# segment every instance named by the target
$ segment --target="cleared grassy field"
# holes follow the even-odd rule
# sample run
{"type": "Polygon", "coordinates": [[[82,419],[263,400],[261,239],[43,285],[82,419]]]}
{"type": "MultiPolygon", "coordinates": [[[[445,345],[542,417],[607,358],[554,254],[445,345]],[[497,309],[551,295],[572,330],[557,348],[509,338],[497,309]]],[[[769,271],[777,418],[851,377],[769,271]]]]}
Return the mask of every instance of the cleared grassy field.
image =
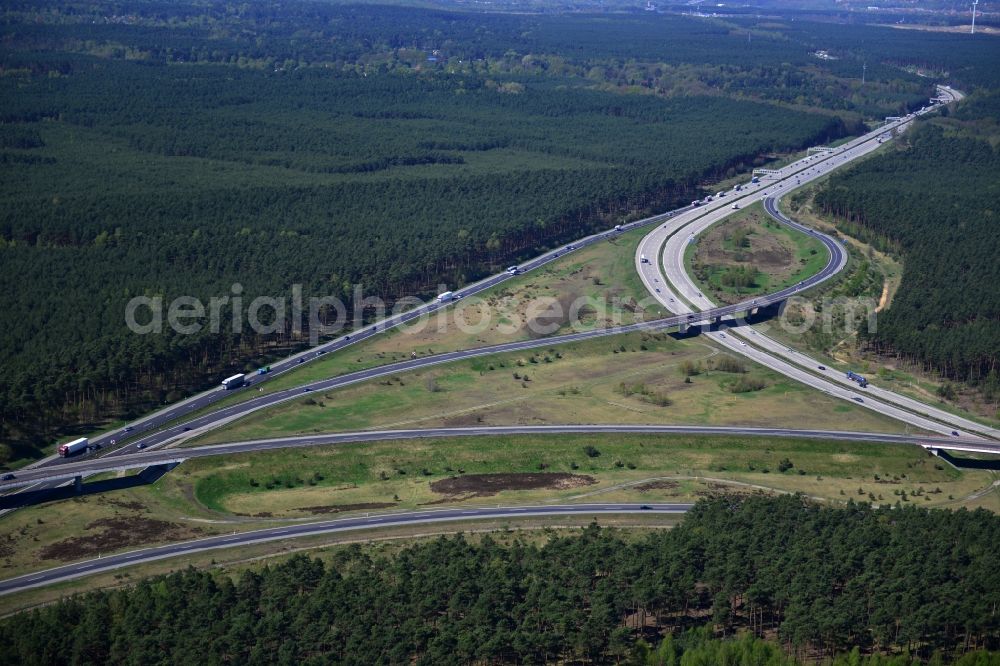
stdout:
{"type": "Polygon", "coordinates": [[[355,444],[302,451],[283,451],[235,456],[222,468],[208,459],[199,459],[186,470],[194,483],[194,497],[209,509],[225,513],[250,514],[266,506],[267,517],[290,517],[367,503],[407,507],[434,505],[442,500],[492,503],[550,500],[581,500],[599,495],[602,500],[637,498],[662,501],[697,498],[710,491],[739,491],[742,487],[727,482],[807,494],[833,500],[850,495],[868,500],[867,492],[890,502],[895,500],[894,490],[926,493],[941,485],[942,493],[930,493],[930,505],[945,502],[948,495],[965,494],[984,484],[985,473],[959,471],[915,447],[773,438],[621,435],[553,435],[421,440],[404,443],[355,444]],[[511,489],[498,489],[477,481],[475,474],[520,474],[543,472],[583,477],[547,488],[513,489],[519,479],[511,479],[511,489]],[[441,480],[465,479],[459,490],[441,480]]]}
{"type": "Polygon", "coordinates": [[[800,492],[830,501],[854,500],[893,503],[898,500],[929,506],[995,506],[992,473],[978,470],[959,471],[913,446],[772,438],[621,435],[555,435],[547,436],[472,437],[366,443],[256,453],[188,461],[153,484],[26,508],[0,518],[0,577],[4,578],[73,561],[166,542],[359,512],[451,506],[476,506],[536,502],[649,501],[692,501],[708,495],[736,492],[800,492]]]}
{"type": "Polygon", "coordinates": [[[496,355],[446,364],[326,392],[308,393],[298,400],[255,413],[187,442],[192,445],[301,434],[377,428],[561,423],[641,423],[776,426],[840,429],[846,428],[902,433],[904,425],[865,409],[825,395],[763,367],[739,360],[745,372],[722,372],[718,363],[734,360],[700,339],[678,340],[664,334],[635,333],[521,353],[496,355]],[[763,389],[735,392],[739,382],[759,382],[763,389]]]}
{"type": "Polygon", "coordinates": [[[757,202],[728,217],[710,228],[685,250],[685,262],[689,275],[693,276],[701,290],[720,302],[737,302],[745,297],[773,292],[801,281],[820,271],[828,260],[827,252],[817,238],[796,232],[770,219],[765,213],[761,204],[757,202]],[[740,270],[750,270],[755,275],[747,284],[733,284],[731,278],[740,270]]]}

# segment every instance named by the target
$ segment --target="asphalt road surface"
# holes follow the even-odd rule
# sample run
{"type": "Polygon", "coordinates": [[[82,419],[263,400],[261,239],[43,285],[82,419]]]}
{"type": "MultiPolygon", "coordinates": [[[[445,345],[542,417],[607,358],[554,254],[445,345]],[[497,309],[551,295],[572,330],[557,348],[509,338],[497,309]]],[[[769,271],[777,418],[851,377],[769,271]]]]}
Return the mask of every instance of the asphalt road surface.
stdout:
{"type": "MultiPolygon", "coordinates": [[[[774,219],[822,241],[831,255],[828,263],[818,274],[793,287],[756,299],[760,305],[782,300],[827,279],[846,265],[847,254],[836,240],[790,220],[777,210],[777,201],[784,194],[878,148],[885,127],[826,153],[806,158],[783,168],[778,176],[766,177],[742,192],[733,192],[710,205],[706,213],[684,215],[656,229],[645,238],[636,252],[636,267],[649,290],[670,312],[681,313],[714,308],[714,304],[701,293],[685,270],[684,255],[686,247],[710,226],[731,214],[731,201],[743,208],[763,196],[765,209],[774,219]],[[641,262],[641,256],[659,256],[662,247],[662,264],[641,262]]],[[[724,331],[712,331],[705,334],[722,346],[817,389],[923,429],[947,435],[974,437],[971,433],[982,433],[996,438],[1000,431],[915,400],[871,385],[863,390],[838,371],[827,368],[820,362],[792,350],[749,327],[724,331]]],[[[904,129],[913,119],[908,117],[894,125],[904,129]]]]}
{"type": "MultiPolygon", "coordinates": [[[[233,390],[225,391],[218,387],[193,396],[133,421],[126,427],[91,437],[90,444],[99,448],[106,455],[130,454],[142,442],[143,448],[155,446],[197,427],[204,427],[213,421],[228,422],[236,412],[245,413],[282,401],[262,399],[280,395],[285,399],[294,397],[295,390],[277,393],[249,401],[255,406],[248,410],[223,410],[210,417],[182,423],[161,433],[149,434],[165,424],[177,421],[186,415],[203,409],[235,393],[261,387],[263,383],[321,357],[326,353],[342,349],[399,326],[426,316],[453,303],[432,301],[424,305],[366,326],[334,340],[270,364],[270,372],[262,375],[247,375],[249,385],[233,390]]],[[[643,329],[644,324],[630,327],[604,330],[586,334],[553,337],[506,344],[416,359],[383,367],[387,372],[353,373],[351,382],[362,381],[387,374],[471,357],[533,348],[643,329]]],[[[622,225],[618,228],[585,237],[545,253],[518,265],[521,274],[546,265],[561,256],[641,227],[657,223],[691,207],[679,209],[622,225]]],[[[514,277],[504,271],[454,292],[456,300],[477,294],[514,277]]],[[[51,455],[30,467],[63,464],[63,459],[51,455]]],[[[681,318],[672,321],[652,322],[644,326],[650,328],[667,328],[677,325],[681,318]]],[[[324,383],[302,385],[297,391],[332,388],[324,383]]]]}
{"type": "Polygon", "coordinates": [[[496,426],[380,430],[362,431],[266,439],[186,448],[171,448],[141,451],[124,458],[116,457],[71,459],[63,466],[22,470],[14,480],[0,482],[0,491],[38,483],[58,483],[74,477],[181,462],[188,459],[290,448],[339,445],[348,443],[447,437],[570,434],[733,435],[761,437],[786,437],[900,444],[915,444],[928,448],[938,448],[1000,454],[1000,444],[963,438],[805,429],[710,426],[586,424],[580,425],[496,426]]]}
{"type": "MultiPolygon", "coordinates": [[[[655,330],[715,320],[744,313],[755,304],[745,303],[708,309],[696,314],[686,313],[653,322],[457,351],[381,366],[264,395],[183,422],[183,415],[202,409],[235,392],[246,391],[325,353],[354,344],[395,326],[412,321],[449,304],[433,302],[368,326],[338,339],[271,365],[271,374],[249,377],[253,384],[235,391],[212,390],[192,397],[132,423],[128,432],[122,429],[92,438],[91,443],[106,448],[115,439],[119,448],[103,451],[103,458],[135,454],[146,449],[160,447],[172,441],[217,427],[255,411],[293,399],[311,391],[328,390],[400,372],[479,356],[537,348],[640,330],[655,330]],[[165,423],[174,421],[171,427],[155,430],[165,423]]],[[[639,227],[667,222],[676,227],[674,219],[692,214],[701,215],[704,210],[687,207],[624,225],[619,229],[592,235],[543,254],[519,266],[522,272],[533,270],[567,253],[639,227]]],[[[756,306],[777,302],[790,295],[804,290],[836,273],[846,259],[832,260],[825,270],[804,283],[757,300],[756,306]]],[[[506,273],[501,273],[457,291],[456,296],[463,297],[478,293],[513,277],[506,273]]],[[[51,457],[22,471],[21,476],[33,468],[71,463],[74,459],[51,457]]],[[[843,251],[834,240],[830,249],[834,257],[843,251]]],[[[872,141],[869,135],[851,142],[848,146],[872,141]]],[[[785,187],[791,187],[795,176],[789,175],[783,180],[785,187]]],[[[928,420],[932,430],[943,432],[941,425],[928,420]]],[[[767,190],[772,183],[756,187],[754,193],[767,190]]],[[[660,299],[670,309],[674,309],[665,297],[660,299]]],[[[786,167],[792,175],[796,169],[786,167]]]]}
{"type": "Polygon", "coordinates": [[[277,527],[228,535],[222,535],[122,553],[80,562],[0,581],[0,595],[4,595],[133,565],[212,550],[245,546],[286,539],[379,528],[475,520],[520,519],[531,517],[561,516],[592,517],[620,514],[682,514],[692,506],[688,504],[579,504],[477,508],[473,507],[386,513],[277,527]]]}

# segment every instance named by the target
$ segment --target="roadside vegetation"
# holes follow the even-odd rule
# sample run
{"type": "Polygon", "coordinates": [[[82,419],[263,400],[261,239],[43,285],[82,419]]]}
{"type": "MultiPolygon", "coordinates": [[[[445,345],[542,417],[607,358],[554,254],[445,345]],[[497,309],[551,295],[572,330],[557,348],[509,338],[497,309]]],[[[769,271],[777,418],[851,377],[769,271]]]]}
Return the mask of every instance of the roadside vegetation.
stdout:
{"type": "Polygon", "coordinates": [[[761,204],[757,202],[727,217],[719,223],[711,227],[685,249],[685,264],[688,272],[702,291],[718,303],[735,303],[752,296],[774,292],[799,282],[817,273],[826,265],[828,254],[818,239],[787,228],[766,215],[761,204]]]}
{"type": "Polygon", "coordinates": [[[989,129],[991,122],[977,109],[993,98],[974,95],[966,104],[974,110],[923,121],[913,136],[906,136],[901,147],[888,146],[885,151],[820,186],[807,188],[783,202],[798,219],[848,241],[851,260],[845,275],[790,302],[785,316],[793,329],[767,325],[767,334],[820,355],[832,366],[864,372],[881,385],[985,423],[1000,424],[1000,399],[989,361],[989,331],[995,320],[989,295],[975,299],[974,314],[963,324],[954,308],[971,306],[966,294],[943,302],[936,296],[932,310],[913,293],[949,293],[955,289],[987,290],[993,279],[975,275],[993,261],[974,263],[980,248],[964,254],[961,271],[935,249],[939,240],[896,240],[888,226],[880,237],[867,230],[872,225],[892,225],[899,213],[882,208],[853,213],[854,221],[833,214],[818,203],[817,194],[825,201],[844,196],[844,182],[864,193],[877,191],[892,200],[907,188],[896,189],[899,169],[921,182],[935,178],[936,184],[921,191],[922,215],[932,215],[934,228],[954,239],[954,247],[965,248],[981,239],[980,247],[989,247],[993,236],[965,223],[969,216],[939,211],[945,200],[935,195],[940,185],[970,192],[966,199],[972,207],[987,205],[993,190],[981,180],[983,173],[958,146],[976,147],[975,142],[999,135],[989,129]],[[942,316],[942,324],[931,326],[934,331],[955,331],[950,344],[976,330],[985,337],[961,343],[969,353],[979,354],[986,366],[976,376],[968,365],[964,382],[956,366],[950,372],[917,351],[931,338],[907,333],[908,344],[916,345],[912,354],[895,349],[889,341],[901,335],[896,329],[899,318],[919,312],[929,325],[942,316]],[[943,291],[925,281],[912,277],[913,287],[901,286],[923,266],[923,256],[935,254],[930,266],[955,272],[943,291]],[[939,176],[948,167],[970,176],[972,183],[961,184],[959,176],[939,176]],[[929,155],[922,146],[928,141],[945,154],[929,155]],[[810,320],[825,324],[803,327],[801,333],[790,332],[810,320]],[[878,328],[869,328],[872,315],[878,328]],[[969,134],[979,137],[969,145],[969,134]],[[935,128],[947,128],[943,137],[935,128]],[[897,295],[910,293],[902,302],[897,295]],[[962,228],[957,232],[948,224],[962,228]]]}
{"type": "Polygon", "coordinates": [[[802,498],[726,497],[700,501],[678,526],[632,538],[593,525],[574,535],[552,535],[544,542],[456,536],[415,544],[387,556],[359,548],[341,549],[326,561],[298,555],[276,566],[233,572],[188,570],[120,589],[80,596],[0,621],[0,643],[19,664],[155,661],[167,653],[182,661],[296,662],[323,659],[347,663],[543,663],[555,661],[623,662],[653,664],[685,663],[734,663],[752,653],[752,663],[795,664],[794,657],[846,655],[835,664],[913,664],[915,659],[967,665],[996,663],[988,653],[964,654],[998,643],[1000,627],[993,611],[1000,567],[994,545],[1000,536],[1000,518],[987,512],[929,511],[912,507],[874,509],[861,504],[823,509],[802,498]],[[713,640],[746,632],[736,643],[713,640]]]}
{"type": "MultiPolygon", "coordinates": [[[[635,249],[649,229],[639,229],[576,251],[528,274],[521,274],[472,298],[461,300],[421,322],[395,328],[371,339],[325,356],[262,385],[263,393],[269,393],[375,366],[447,352],[586,330],[653,320],[669,314],[646,292],[634,268],[635,249]]],[[[252,398],[255,394],[245,392],[237,394],[219,404],[231,404],[252,398]]]]}
{"type": "MultiPolygon", "coordinates": [[[[582,18],[553,33],[531,19],[455,13],[447,21],[437,12],[411,8],[287,5],[280,21],[192,5],[188,10],[214,19],[195,25],[164,24],[141,3],[106,7],[98,3],[65,22],[53,6],[13,11],[2,87],[7,91],[0,142],[4,213],[0,218],[4,382],[0,387],[5,458],[36,456],[65,430],[91,430],[105,420],[133,416],[218,382],[218,377],[258,366],[305,344],[310,323],[307,307],[302,336],[292,333],[293,285],[301,285],[303,301],[333,295],[353,311],[356,286],[390,303],[404,296],[434,296],[442,283],[453,288],[558,243],[643,213],[671,208],[697,195],[700,184],[744,168],[762,154],[828,140],[848,131],[841,118],[701,92],[657,96],[579,76],[612,60],[603,43],[582,48],[573,35],[593,22],[582,18]],[[221,321],[230,322],[238,294],[246,307],[259,295],[283,300],[283,312],[264,307],[265,332],[251,330],[245,314],[214,333],[206,318],[197,333],[136,335],[125,326],[125,306],[134,295],[162,299],[164,310],[177,296],[223,299],[221,321]],[[446,56],[411,48],[432,24],[446,56]],[[548,36],[538,43],[517,36],[527,30],[548,36]],[[316,35],[316,11],[332,23],[316,35]],[[134,25],[105,21],[123,11],[134,25]],[[129,89],[129,106],[118,103],[123,86],[129,89]]],[[[696,19],[667,18],[638,22],[650,34],[662,28],[696,46],[689,32],[696,19]]],[[[886,71],[906,84],[897,105],[922,95],[925,83],[886,71]]],[[[332,308],[316,318],[325,325],[337,319],[332,308]]],[[[701,57],[692,49],[680,62],[701,57]]]]}
{"type": "Polygon", "coordinates": [[[949,382],[964,382],[978,390],[997,418],[1000,407],[1000,301],[995,286],[1000,280],[997,258],[1000,246],[992,219],[1000,201],[1000,187],[994,177],[1000,165],[1000,154],[994,145],[1000,140],[996,124],[1000,95],[980,94],[959,105],[953,116],[927,120],[898,140],[900,145],[845,173],[832,176],[827,186],[816,195],[816,207],[833,216],[844,233],[860,237],[882,250],[905,257],[905,266],[900,287],[891,304],[879,317],[877,330],[860,330],[862,348],[938,373],[949,382]]]}
{"type": "Polygon", "coordinates": [[[522,274],[483,292],[476,297],[458,301],[423,321],[395,328],[343,350],[330,353],[263,384],[255,391],[238,391],[207,408],[185,415],[186,419],[266,394],[373,367],[453,351],[596,328],[630,324],[663,317],[668,314],[656,300],[650,297],[634,268],[635,248],[649,229],[639,229],[617,236],[566,255],[529,274],[522,274]]]}
{"type": "Polygon", "coordinates": [[[303,297],[337,295],[353,305],[355,283],[389,302],[407,295],[432,296],[440,283],[454,287],[586,231],[675,205],[783,151],[835,140],[864,126],[862,120],[912,108],[930,93],[930,82],[909,69],[932,60],[962,83],[991,76],[978,42],[857,25],[858,43],[824,22],[762,23],[750,16],[725,22],[654,13],[614,16],[472,13],[400,7],[284,3],[277,21],[272,7],[233,11],[210,4],[172,6],[171,18],[143,3],[45,3],[4,8],[8,34],[0,169],[7,169],[0,237],[5,297],[1,437],[6,458],[35,457],[61,435],[85,433],[182,397],[238,370],[259,367],[305,343],[285,325],[280,332],[255,334],[244,325],[224,334],[136,336],[124,328],[124,304],[133,296],[227,298],[239,282],[245,305],[258,295],[291,298],[292,285],[302,284],[303,297]],[[837,57],[828,61],[811,55],[820,42],[837,57]],[[867,83],[858,86],[856,68],[867,62],[867,83]],[[130,92],[127,108],[117,102],[124,85],[130,92]]]}
{"type": "Polygon", "coordinates": [[[834,503],[852,500],[883,504],[982,507],[1000,511],[997,493],[988,491],[993,478],[987,470],[958,470],[916,447],[852,442],[731,436],[619,435],[534,435],[437,438],[310,447],[189,460],[153,483],[28,507],[0,517],[0,576],[4,577],[142,546],[287,523],[368,512],[541,502],[682,502],[725,494],[800,492],[834,503]]]}

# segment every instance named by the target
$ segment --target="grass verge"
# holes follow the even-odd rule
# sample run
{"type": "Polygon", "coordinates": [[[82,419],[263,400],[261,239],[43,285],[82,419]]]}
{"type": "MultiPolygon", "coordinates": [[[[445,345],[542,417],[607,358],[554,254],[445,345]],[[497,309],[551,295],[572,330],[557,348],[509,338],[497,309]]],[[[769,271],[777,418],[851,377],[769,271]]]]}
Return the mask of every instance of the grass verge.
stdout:
{"type": "Polygon", "coordinates": [[[187,442],[193,445],[326,432],[382,428],[488,425],[626,423],[775,426],[841,429],[849,422],[852,429],[885,432],[904,432],[903,424],[809,388],[774,371],[748,361],[736,360],[700,339],[678,340],[665,334],[635,333],[519,353],[500,354],[450,363],[370,381],[331,391],[306,393],[302,398],[254,413],[187,442]]]}
{"type": "Polygon", "coordinates": [[[710,227],[685,249],[685,263],[688,274],[692,276],[701,291],[711,296],[718,303],[736,303],[748,297],[773,292],[795,284],[819,272],[827,263],[828,255],[821,242],[816,238],[793,230],[771,219],[766,215],[759,201],[710,227]]]}

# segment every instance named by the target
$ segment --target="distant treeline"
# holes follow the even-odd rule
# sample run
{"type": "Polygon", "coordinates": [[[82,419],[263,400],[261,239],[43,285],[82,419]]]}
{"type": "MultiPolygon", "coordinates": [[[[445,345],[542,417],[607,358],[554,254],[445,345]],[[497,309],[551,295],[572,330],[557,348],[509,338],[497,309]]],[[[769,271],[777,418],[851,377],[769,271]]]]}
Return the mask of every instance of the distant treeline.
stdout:
{"type": "Polygon", "coordinates": [[[677,95],[699,94],[709,91],[875,116],[901,110],[925,98],[931,82],[916,76],[916,69],[929,65],[936,71],[968,73],[969,85],[979,85],[984,77],[994,76],[989,43],[924,33],[814,22],[775,23],[769,18],[738,18],[724,22],[673,15],[480,13],[388,6],[302,2],[261,2],[236,7],[221,2],[164,4],[137,0],[121,2],[44,0],[39,3],[12,3],[0,34],[13,51],[6,66],[36,71],[66,67],[58,53],[73,52],[151,63],[224,64],[282,72],[308,67],[382,74],[393,71],[459,71],[480,75],[519,75],[569,77],[596,85],[677,95]],[[22,60],[18,53],[44,51],[48,58],[22,60]],[[824,61],[811,54],[820,48],[834,56],[824,61]],[[860,86],[861,63],[867,63],[866,86],[860,86]]]}
{"type": "Polygon", "coordinates": [[[1000,518],[988,512],[881,508],[852,504],[839,508],[820,508],[798,497],[701,500],[678,527],[631,540],[592,525],[577,536],[552,538],[543,545],[446,538],[407,547],[392,556],[373,556],[356,546],[336,552],[329,563],[299,555],[284,563],[234,575],[190,569],[116,590],[92,592],[0,621],[0,653],[7,664],[207,663],[276,664],[327,663],[374,664],[552,663],[561,662],[665,664],[794,664],[792,657],[827,658],[850,652],[836,664],[905,664],[920,663],[997,664],[997,655],[959,656],[1000,645],[1000,558],[995,547],[1000,537],[1000,518]],[[735,643],[713,643],[708,637],[731,637],[741,631],[750,636],[735,643]],[[860,659],[870,653],[912,656],[901,659],[860,659]],[[783,649],[751,639],[773,637],[783,649]],[[710,630],[680,633],[709,623],[710,630]],[[667,632],[679,636],[660,644],[667,632]]]}
{"type": "Polygon", "coordinates": [[[1000,393],[1000,235],[998,231],[1000,204],[1000,152],[983,138],[997,134],[996,119],[1000,117],[1000,94],[973,97],[951,118],[924,123],[905,139],[905,149],[891,151],[833,177],[815,200],[825,211],[843,219],[844,229],[887,249],[901,252],[906,261],[902,282],[890,308],[879,315],[876,331],[866,331],[863,338],[879,351],[899,354],[938,370],[947,377],[982,385],[989,393],[1000,393]]]}

